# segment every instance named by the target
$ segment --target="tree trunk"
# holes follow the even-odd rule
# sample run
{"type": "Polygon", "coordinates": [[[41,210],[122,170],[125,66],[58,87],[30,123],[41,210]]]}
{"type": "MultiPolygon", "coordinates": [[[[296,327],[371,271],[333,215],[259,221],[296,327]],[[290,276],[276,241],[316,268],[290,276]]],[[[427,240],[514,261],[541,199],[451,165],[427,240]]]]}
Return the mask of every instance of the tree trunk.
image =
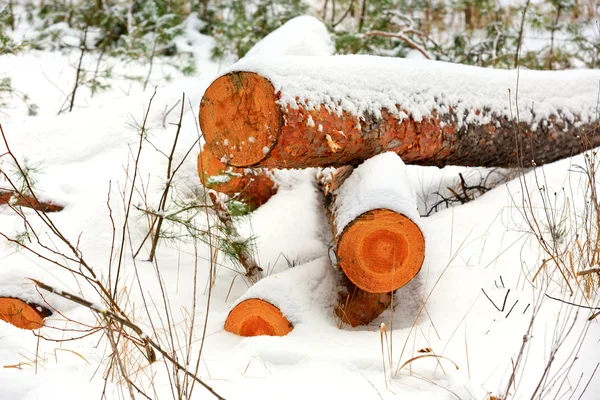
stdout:
{"type": "Polygon", "coordinates": [[[277,191],[277,186],[274,181],[272,173],[268,169],[258,168],[255,169],[230,167],[222,163],[204,146],[201,152],[198,156],[198,172],[202,183],[207,187],[225,194],[231,198],[235,197],[249,206],[253,209],[257,208],[268,201],[277,191]]]}
{"type": "Polygon", "coordinates": [[[210,150],[230,165],[239,167],[256,166],[280,168],[355,165],[379,153],[393,151],[409,164],[503,167],[538,165],[567,157],[600,144],[596,109],[600,71],[519,71],[518,107],[514,88],[518,76],[516,71],[496,70],[437,62],[362,56],[336,56],[317,59],[310,57],[281,57],[267,62],[244,60],[234,66],[234,71],[215,80],[204,93],[200,109],[200,124],[210,150]]]}
{"type": "Polygon", "coordinates": [[[366,292],[378,294],[394,292],[414,278],[423,264],[425,252],[425,240],[419,226],[415,223],[419,218],[414,190],[408,185],[404,164],[398,156],[392,153],[387,153],[372,158],[355,169],[348,167],[341,168],[336,171],[325,171],[319,175],[320,186],[325,196],[326,207],[333,236],[334,250],[339,267],[353,284],[366,292]]]}
{"type": "Polygon", "coordinates": [[[0,297],[0,319],[9,323],[19,328],[32,330],[37,329],[43,326],[43,319],[52,314],[46,308],[36,305],[31,305],[20,299],[8,297],[0,297]]]}

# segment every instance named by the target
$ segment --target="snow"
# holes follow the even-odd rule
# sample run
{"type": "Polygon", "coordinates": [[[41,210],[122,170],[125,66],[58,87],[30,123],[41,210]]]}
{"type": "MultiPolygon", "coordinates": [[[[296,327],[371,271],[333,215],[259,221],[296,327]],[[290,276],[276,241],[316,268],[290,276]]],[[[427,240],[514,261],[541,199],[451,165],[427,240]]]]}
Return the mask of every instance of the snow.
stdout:
{"type": "Polygon", "coordinates": [[[274,31],[272,32],[251,48],[246,54],[245,59],[253,58],[257,59],[270,60],[283,56],[329,56],[333,54],[335,49],[332,39],[325,25],[315,17],[309,16],[300,16],[291,19],[274,31]]]}
{"type": "Polygon", "coordinates": [[[357,167],[342,185],[334,191],[335,201],[333,208],[335,216],[337,232],[341,233],[348,224],[364,213],[380,208],[388,209],[404,215],[419,225],[420,218],[417,207],[417,199],[415,190],[411,185],[408,177],[406,165],[396,153],[386,152],[367,160],[357,167]]]}
{"type": "MultiPolygon", "coordinates": [[[[445,115],[452,112],[458,116],[464,116],[465,124],[484,124],[490,122],[491,114],[534,124],[553,115],[560,121],[574,122],[578,117],[581,122],[590,122],[595,118],[600,78],[600,70],[537,71],[521,70],[498,70],[434,61],[358,55],[339,56],[324,58],[298,56],[278,57],[267,61],[249,58],[241,60],[224,72],[245,71],[258,73],[271,81],[276,92],[282,92],[278,101],[283,107],[296,108],[300,105],[308,109],[319,108],[322,104],[331,112],[340,114],[345,111],[359,117],[366,115],[378,116],[384,108],[402,120],[412,116],[417,121],[433,115],[445,115]],[[519,83],[518,94],[516,88],[517,79],[519,83]]],[[[463,123],[463,118],[457,118],[459,126],[463,123]]]]}

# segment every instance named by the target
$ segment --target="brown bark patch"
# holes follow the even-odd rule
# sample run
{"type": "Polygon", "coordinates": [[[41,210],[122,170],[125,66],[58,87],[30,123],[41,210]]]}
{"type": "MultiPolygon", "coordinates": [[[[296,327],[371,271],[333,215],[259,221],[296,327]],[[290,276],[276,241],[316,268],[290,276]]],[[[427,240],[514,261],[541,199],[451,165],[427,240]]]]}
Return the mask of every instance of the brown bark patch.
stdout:
{"type": "Polygon", "coordinates": [[[40,211],[48,213],[49,212],[57,212],[63,210],[64,206],[49,202],[39,201],[35,198],[31,196],[23,195],[10,190],[4,189],[0,189],[0,205],[5,204],[9,204],[14,195],[15,199],[13,205],[18,206],[30,208],[40,211]]]}
{"type": "Polygon", "coordinates": [[[257,208],[268,201],[273,195],[277,193],[277,186],[273,180],[271,174],[266,170],[261,168],[253,169],[238,168],[226,165],[222,163],[207,149],[205,145],[198,157],[198,171],[202,183],[207,185],[207,187],[226,194],[230,197],[238,196],[237,198],[249,206],[253,209],[257,208]]]}

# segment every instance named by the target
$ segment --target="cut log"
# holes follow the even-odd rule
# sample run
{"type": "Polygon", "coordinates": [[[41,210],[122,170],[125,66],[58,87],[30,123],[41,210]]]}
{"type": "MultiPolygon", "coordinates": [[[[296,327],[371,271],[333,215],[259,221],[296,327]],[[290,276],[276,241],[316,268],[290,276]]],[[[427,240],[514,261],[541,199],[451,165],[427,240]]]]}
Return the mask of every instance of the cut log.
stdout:
{"type": "Polygon", "coordinates": [[[425,252],[425,238],[416,222],[420,218],[417,211],[416,194],[407,181],[406,168],[401,159],[394,153],[385,153],[368,160],[355,169],[347,167],[334,171],[323,171],[319,178],[323,192],[333,236],[334,250],[338,265],[353,284],[368,293],[390,293],[403,286],[416,276],[423,264],[425,252]]]}
{"type": "Polygon", "coordinates": [[[32,330],[42,327],[44,319],[51,314],[46,308],[36,305],[29,304],[22,300],[16,298],[6,297],[0,297],[0,319],[9,323],[19,328],[32,330]]]}
{"type": "Polygon", "coordinates": [[[225,325],[225,330],[238,335],[247,337],[264,335],[273,336],[285,336],[294,329],[292,325],[277,307],[261,299],[252,298],[243,301],[232,309],[227,318],[225,325]]]}
{"type": "Polygon", "coordinates": [[[253,169],[247,168],[237,168],[228,166],[222,163],[209,151],[204,146],[202,151],[198,156],[198,172],[201,178],[201,182],[205,183],[207,187],[219,192],[224,193],[231,198],[235,198],[243,202],[254,209],[262,205],[273,195],[277,192],[277,186],[274,181],[272,173],[268,169],[260,168],[253,169]]]}
{"type": "Polygon", "coordinates": [[[13,201],[12,205],[30,208],[40,211],[48,213],[49,212],[57,212],[63,210],[63,206],[52,202],[42,201],[31,196],[23,195],[18,194],[12,190],[8,189],[0,188],[0,205],[7,204],[13,201]]]}
{"type": "Polygon", "coordinates": [[[344,276],[342,280],[338,303],[335,312],[342,322],[350,325],[354,327],[361,325],[368,325],[374,320],[386,309],[390,306],[393,293],[370,293],[360,289],[344,276]]]}
{"type": "Polygon", "coordinates": [[[262,335],[283,336],[292,331],[295,325],[300,323],[310,316],[311,322],[320,315],[327,318],[334,312],[342,322],[353,326],[370,324],[391,302],[390,294],[373,294],[367,293],[356,287],[346,277],[339,278],[328,259],[324,257],[309,263],[291,268],[281,273],[266,277],[251,287],[232,309],[225,322],[225,330],[241,336],[257,336],[262,335]],[[328,307],[335,304],[334,311],[328,307]]]}
{"type": "Polygon", "coordinates": [[[243,59],[210,85],[202,98],[199,119],[209,149],[219,158],[236,167],[257,166],[280,168],[355,165],[377,154],[393,150],[407,163],[438,166],[445,165],[504,167],[547,163],[600,145],[596,107],[600,70],[552,71],[497,70],[438,62],[364,56],[302,57],[287,56],[267,60],[243,59]],[[517,108],[515,84],[519,84],[517,108]]]}

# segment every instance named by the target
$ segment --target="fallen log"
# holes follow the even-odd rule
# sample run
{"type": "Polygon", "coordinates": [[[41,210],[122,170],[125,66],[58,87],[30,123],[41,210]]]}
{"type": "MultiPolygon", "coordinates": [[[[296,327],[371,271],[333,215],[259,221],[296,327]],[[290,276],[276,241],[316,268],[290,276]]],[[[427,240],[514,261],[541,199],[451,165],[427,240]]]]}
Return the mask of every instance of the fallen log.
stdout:
{"type": "Polygon", "coordinates": [[[264,335],[271,336],[284,336],[293,330],[293,326],[277,307],[266,301],[256,298],[251,298],[241,302],[233,308],[229,314],[225,324],[225,330],[238,335],[247,337],[264,335]]]}
{"type": "Polygon", "coordinates": [[[596,108],[600,77],[600,70],[553,71],[497,70],[439,62],[367,56],[296,57],[287,56],[267,60],[243,59],[211,84],[203,95],[199,114],[200,124],[209,148],[218,158],[236,167],[257,166],[284,168],[355,165],[381,152],[394,151],[408,164],[506,167],[547,163],[599,145],[600,141],[596,108]]]}
{"type": "Polygon", "coordinates": [[[340,287],[338,303],[335,312],[342,323],[348,324],[354,327],[361,325],[367,325],[377,318],[382,312],[390,306],[393,293],[370,293],[360,289],[355,285],[344,275],[340,287]]]}
{"type": "Polygon", "coordinates": [[[277,192],[277,187],[272,174],[268,169],[258,168],[254,169],[246,168],[239,168],[228,166],[222,163],[204,146],[198,157],[198,172],[202,182],[206,187],[225,194],[230,197],[241,201],[254,209],[265,203],[273,195],[277,192]]]}
{"type": "Polygon", "coordinates": [[[63,210],[64,206],[48,201],[43,201],[34,197],[18,193],[10,189],[0,188],[0,205],[9,204],[16,206],[25,207],[48,213],[49,212],[57,212],[63,210]]]}
{"type": "Polygon", "coordinates": [[[38,305],[28,303],[20,299],[9,297],[0,297],[0,319],[22,329],[28,329],[30,330],[37,329],[43,326],[44,318],[52,314],[46,308],[38,305]]]}
{"type": "Polygon", "coordinates": [[[327,258],[322,258],[303,265],[294,267],[284,272],[266,277],[251,287],[245,295],[239,299],[228,315],[224,327],[227,331],[242,336],[257,336],[261,335],[278,336],[285,336],[299,324],[308,320],[314,322],[320,315],[325,318],[332,313],[331,306],[335,304],[334,312],[342,322],[353,326],[366,325],[373,321],[391,303],[391,294],[371,294],[363,291],[352,284],[346,277],[338,277],[327,258]]]}
{"type": "Polygon", "coordinates": [[[364,291],[371,293],[391,293],[407,283],[417,275],[423,263],[425,252],[425,239],[417,223],[420,217],[417,211],[416,194],[408,183],[405,164],[396,154],[389,152],[371,158],[356,168],[346,167],[336,170],[323,170],[319,177],[320,185],[325,197],[325,202],[333,237],[334,251],[338,265],[351,282],[364,291]]]}

